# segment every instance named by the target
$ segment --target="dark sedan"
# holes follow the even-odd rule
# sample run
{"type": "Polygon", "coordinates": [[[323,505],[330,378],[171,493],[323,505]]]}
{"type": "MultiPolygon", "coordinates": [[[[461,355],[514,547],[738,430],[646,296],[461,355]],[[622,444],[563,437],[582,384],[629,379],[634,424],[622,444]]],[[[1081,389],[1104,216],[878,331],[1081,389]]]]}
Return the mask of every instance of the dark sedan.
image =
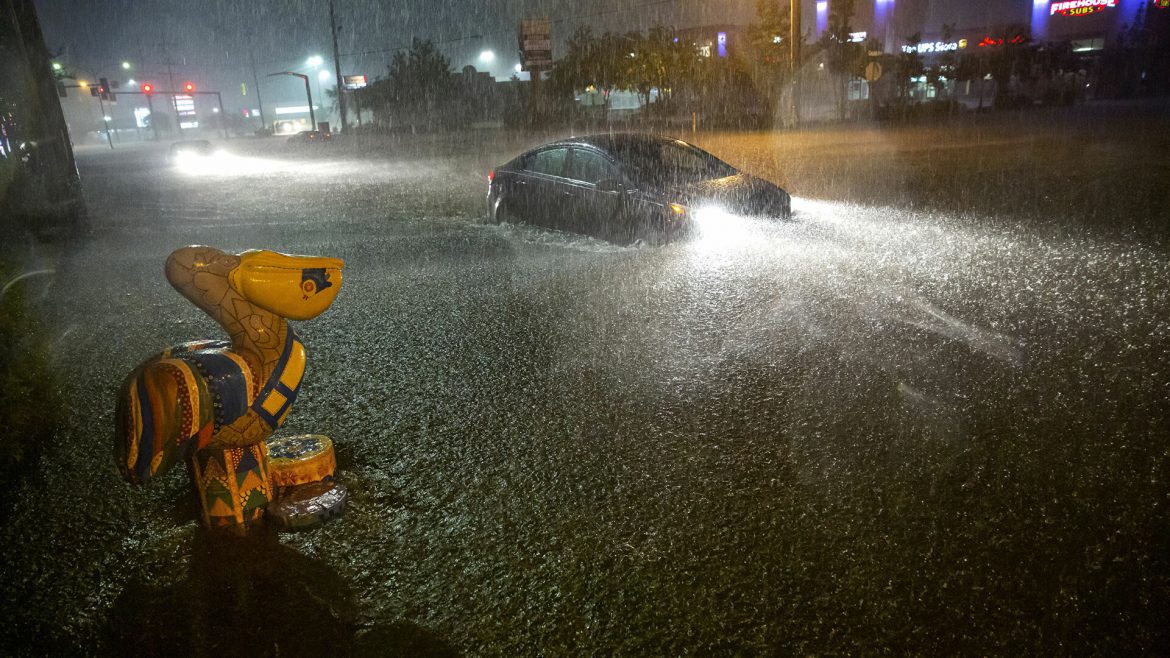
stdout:
{"type": "Polygon", "coordinates": [[[302,131],[295,134],[288,138],[288,143],[300,144],[323,143],[332,139],[333,135],[331,132],[315,131],[302,131]]]}
{"type": "Polygon", "coordinates": [[[635,243],[662,244],[695,232],[696,223],[733,215],[784,219],[790,217],[790,195],[773,184],[741,172],[699,148],[679,140],[640,134],[609,134],[563,140],[537,147],[489,173],[488,207],[490,219],[495,222],[521,222],[590,235],[621,244],[635,243]]]}

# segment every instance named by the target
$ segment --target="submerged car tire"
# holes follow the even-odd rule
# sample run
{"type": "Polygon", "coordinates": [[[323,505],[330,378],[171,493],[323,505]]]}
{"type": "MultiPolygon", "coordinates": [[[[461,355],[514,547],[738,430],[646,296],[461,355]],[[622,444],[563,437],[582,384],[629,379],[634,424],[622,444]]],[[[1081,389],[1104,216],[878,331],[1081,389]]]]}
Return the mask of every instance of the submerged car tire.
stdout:
{"type": "Polygon", "coordinates": [[[665,228],[663,220],[653,217],[642,218],[637,221],[632,243],[652,247],[660,247],[665,246],[670,243],[670,237],[665,228]]]}
{"type": "Polygon", "coordinates": [[[511,209],[510,204],[507,204],[505,199],[501,198],[495,205],[494,210],[490,219],[491,223],[498,224],[520,224],[521,221],[518,215],[511,209]]]}

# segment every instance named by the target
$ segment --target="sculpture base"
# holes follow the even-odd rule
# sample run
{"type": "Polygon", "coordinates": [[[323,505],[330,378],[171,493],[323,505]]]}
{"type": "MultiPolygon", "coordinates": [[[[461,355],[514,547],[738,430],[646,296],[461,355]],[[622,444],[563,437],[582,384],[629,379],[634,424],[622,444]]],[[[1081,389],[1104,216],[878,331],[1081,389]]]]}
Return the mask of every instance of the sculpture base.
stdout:
{"type": "Polygon", "coordinates": [[[270,476],[275,489],[279,491],[285,488],[321,481],[334,476],[336,469],[336,461],[333,444],[329,437],[321,434],[301,434],[303,435],[271,437],[267,442],[269,451],[270,476]]]}
{"type": "Polygon", "coordinates": [[[219,448],[207,447],[196,451],[191,460],[191,474],[201,503],[204,526],[210,528],[222,528],[245,527],[263,519],[266,507],[273,497],[273,488],[269,472],[269,457],[266,443],[262,441],[251,446],[232,448],[219,448]]]}

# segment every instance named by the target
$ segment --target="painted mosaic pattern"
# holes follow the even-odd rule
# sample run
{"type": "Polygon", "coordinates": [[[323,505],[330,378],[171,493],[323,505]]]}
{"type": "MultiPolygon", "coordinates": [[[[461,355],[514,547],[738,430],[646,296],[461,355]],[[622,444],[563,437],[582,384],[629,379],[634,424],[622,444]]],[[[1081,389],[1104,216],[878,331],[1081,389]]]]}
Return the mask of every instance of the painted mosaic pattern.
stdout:
{"type": "Polygon", "coordinates": [[[285,487],[319,481],[333,476],[336,469],[336,461],[332,442],[328,436],[310,434],[275,438],[269,440],[269,451],[273,483],[278,487],[285,487]]]}
{"type": "Polygon", "coordinates": [[[247,524],[261,519],[266,507],[273,497],[273,488],[269,473],[269,462],[266,445],[262,442],[252,446],[222,449],[209,447],[197,451],[192,459],[192,473],[202,507],[204,523],[207,527],[221,527],[247,524]]]}
{"type": "Polygon", "coordinates": [[[337,293],[342,261],[254,251],[235,256],[210,247],[188,247],[173,251],[166,264],[166,276],[175,289],[218,322],[230,336],[230,341],[203,340],[171,347],[143,362],[123,383],[118,398],[114,456],[126,480],[140,484],[166,471],[177,460],[180,450],[193,443],[195,448],[245,446],[263,441],[286,420],[297,397],[307,361],[305,348],[286,318],[309,319],[327,308],[337,293]]]}

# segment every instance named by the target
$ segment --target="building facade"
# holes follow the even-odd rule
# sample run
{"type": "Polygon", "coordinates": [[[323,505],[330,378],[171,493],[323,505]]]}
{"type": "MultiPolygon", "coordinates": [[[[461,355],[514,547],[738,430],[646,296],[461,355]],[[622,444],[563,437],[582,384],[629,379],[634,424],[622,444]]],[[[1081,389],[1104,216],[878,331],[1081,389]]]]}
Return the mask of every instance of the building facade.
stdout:
{"type": "MultiPolygon", "coordinates": [[[[851,22],[859,37],[877,40],[885,53],[904,52],[904,47],[912,44],[911,36],[919,35],[919,44],[925,44],[923,54],[942,48],[959,50],[1002,45],[1003,40],[1022,35],[1034,42],[1070,42],[1074,50],[1080,52],[1100,50],[1124,37],[1126,31],[1148,20],[1154,12],[1170,12],[1170,0],[992,0],[985,2],[959,2],[935,0],[870,0],[853,2],[855,10],[851,22]]],[[[834,0],[814,0],[814,17],[804,19],[805,32],[815,40],[826,30],[834,0]]]]}

